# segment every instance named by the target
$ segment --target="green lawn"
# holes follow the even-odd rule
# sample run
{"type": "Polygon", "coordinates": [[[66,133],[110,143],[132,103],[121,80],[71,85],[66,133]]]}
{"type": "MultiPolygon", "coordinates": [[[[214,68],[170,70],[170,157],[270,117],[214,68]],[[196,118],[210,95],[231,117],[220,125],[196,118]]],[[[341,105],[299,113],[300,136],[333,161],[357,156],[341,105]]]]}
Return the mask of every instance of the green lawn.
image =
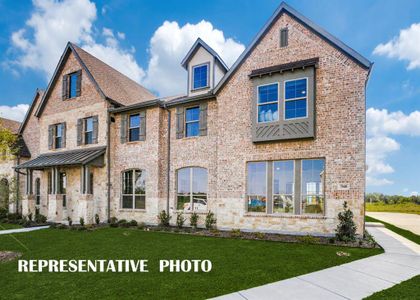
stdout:
{"type": "Polygon", "coordinates": [[[420,205],[413,203],[390,204],[385,204],[381,202],[378,202],[374,203],[366,203],[366,211],[375,212],[398,212],[403,213],[420,214],[420,205]]]}
{"type": "Polygon", "coordinates": [[[413,278],[403,282],[389,289],[384,290],[376,293],[369,297],[365,298],[371,300],[377,300],[388,299],[386,300],[395,299],[420,299],[420,275],[413,278]]]}
{"type": "Polygon", "coordinates": [[[365,220],[368,222],[379,222],[384,224],[386,228],[418,244],[420,244],[420,236],[408,230],[406,230],[383,221],[367,216],[365,216],[365,220]]]}
{"type": "Polygon", "coordinates": [[[9,229],[22,228],[22,226],[20,225],[14,224],[4,223],[0,223],[0,230],[5,230],[9,229]]]}
{"type": "Polygon", "coordinates": [[[345,263],[354,260],[381,253],[381,249],[364,249],[317,245],[205,237],[155,232],[148,232],[136,229],[105,228],[91,232],[85,232],[54,229],[48,229],[13,235],[30,250],[25,249],[9,235],[0,235],[0,250],[16,250],[23,253],[23,259],[149,259],[149,273],[17,273],[17,261],[0,264],[0,274],[1,298],[8,299],[20,299],[32,297],[47,299],[119,298],[190,299],[201,299],[220,295],[288,278],[345,263]],[[158,259],[211,259],[214,269],[208,273],[158,273],[158,259]],[[351,253],[350,257],[336,255],[337,250],[351,253]]]}

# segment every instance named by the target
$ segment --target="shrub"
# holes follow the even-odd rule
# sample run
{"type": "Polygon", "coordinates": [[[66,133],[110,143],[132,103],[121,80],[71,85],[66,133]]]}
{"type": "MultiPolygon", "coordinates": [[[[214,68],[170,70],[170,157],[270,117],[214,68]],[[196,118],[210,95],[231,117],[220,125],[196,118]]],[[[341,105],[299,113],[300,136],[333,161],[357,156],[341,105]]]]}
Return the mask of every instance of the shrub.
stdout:
{"type": "Polygon", "coordinates": [[[354,241],[356,237],[356,230],[357,228],[353,220],[353,214],[352,212],[348,207],[346,200],[343,205],[343,211],[338,214],[339,223],[336,229],[336,236],[337,240],[346,242],[350,241],[354,241]]]}
{"type": "Polygon", "coordinates": [[[258,239],[264,239],[265,237],[265,233],[261,232],[255,232],[255,237],[258,239]]]}
{"type": "Polygon", "coordinates": [[[81,226],[84,227],[84,223],[85,225],[84,220],[84,219],[82,216],[79,220],[81,226]]]}
{"type": "Polygon", "coordinates": [[[0,220],[5,219],[7,218],[8,210],[6,208],[0,207],[0,220]]]}
{"type": "Polygon", "coordinates": [[[127,221],[126,219],[122,219],[117,222],[119,223],[117,223],[119,227],[121,227],[126,228],[130,226],[130,225],[127,221]]]}
{"type": "Polygon", "coordinates": [[[139,228],[137,229],[144,229],[146,226],[144,222],[140,222],[137,227],[139,228]]]}
{"type": "Polygon", "coordinates": [[[159,226],[168,227],[170,226],[170,222],[171,216],[164,210],[162,210],[157,217],[158,217],[159,222],[159,226]]]}
{"type": "Polygon", "coordinates": [[[32,221],[28,219],[27,220],[23,220],[22,224],[20,224],[24,227],[30,227],[32,225],[32,221]]]}
{"type": "Polygon", "coordinates": [[[100,222],[100,219],[98,214],[95,214],[95,222],[97,226],[100,222]]]}
{"type": "Polygon", "coordinates": [[[314,244],[318,242],[319,242],[319,238],[318,238],[308,235],[304,236],[300,236],[296,238],[301,242],[308,244],[314,244]]]}
{"type": "Polygon", "coordinates": [[[193,212],[190,217],[190,224],[192,228],[196,229],[197,227],[199,216],[196,212],[193,212]]]}
{"type": "Polygon", "coordinates": [[[35,217],[35,222],[39,224],[43,224],[46,223],[47,219],[47,217],[41,214],[37,214],[35,217]]]}
{"type": "Polygon", "coordinates": [[[178,228],[182,228],[185,222],[185,219],[182,212],[181,212],[177,214],[176,224],[178,228]]]}
{"type": "Polygon", "coordinates": [[[241,231],[238,229],[232,229],[230,233],[230,236],[233,237],[240,237],[241,235],[241,231]]]}
{"type": "Polygon", "coordinates": [[[71,217],[67,217],[68,225],[71,226],[72,226],[72,221],[71,217]]]}
{"type": "Polygon", "coordinates": [[[118,227],[118,219],[115,217],[111,217],[109,221],[110,226],[113,227],[118,227]]]}
{"type": "Polygon", "coordinates": [[[215,217],[213,212],[209,211],[206,216],[205,223],[206,229],[208,229],[209,230],[214,228],[216,224],[217,220],[215,217]]]}
{"type": "Polygon", "coordinates": [[[139,223],[135,220],[131,220],[129,223],[130,226],[137,226],[138,224],[139,223]]]}
{"type": "Polygon", "coordinates": [[[31,211],[27,216],[27,219],[30,221],[32,221],[33,217],[33,215],[31,211]]]}
{"type": "Polygon", "coordinates": [[[125,219],[121,219],[116,223],[121,224],[127,223],[127,220],[125,219]]]}
{"type": "Polygon", "coordinates": [[[7,216],[8,221],[11,223],[18,223],[21,219],[22,221],[22,215],[21,215],[17,213],[8,213],[7,216]]]}
{"type": "Polygon", "coordinates": [[[64,224],[59,224],[55,227],[58,229],[67,229],[67,226],[64,224]]]}

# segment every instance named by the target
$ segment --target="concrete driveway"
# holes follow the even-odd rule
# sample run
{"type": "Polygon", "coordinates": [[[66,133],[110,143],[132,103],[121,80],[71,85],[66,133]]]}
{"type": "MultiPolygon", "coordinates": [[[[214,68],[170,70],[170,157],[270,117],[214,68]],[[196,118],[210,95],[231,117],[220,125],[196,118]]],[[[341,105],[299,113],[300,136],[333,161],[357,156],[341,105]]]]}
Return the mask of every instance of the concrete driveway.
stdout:
{"type": "Polygon", "coordinates": [[[366,212],[366,215],[385,222],[392,224],[396,226],[410,231],[420,236],[420,215],[412,214],[401,213],[381,212],[366,212]]]}

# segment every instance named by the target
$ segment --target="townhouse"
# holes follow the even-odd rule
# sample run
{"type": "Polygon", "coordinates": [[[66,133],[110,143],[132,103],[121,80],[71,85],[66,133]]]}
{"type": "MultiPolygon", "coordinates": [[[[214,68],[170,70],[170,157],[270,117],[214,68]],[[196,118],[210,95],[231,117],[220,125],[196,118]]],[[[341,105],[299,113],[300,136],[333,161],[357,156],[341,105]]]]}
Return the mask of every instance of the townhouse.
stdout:
{"type": "Polygon", "coordinates": [[[68,43],[45,93],[38,90],[19,132],[30,149],[31,159],[17,165],[16,170],[25,174],[25,193],[21,205],[22,213],[38,212],[47,216],[50,221],[62,222],[70,218],[76,222],[81,218],[92,224],[96,213],[104,223],[112,216],[156,225],[158,212],[165,209],[173,216],[182,211],[187,217],[193,211],[201,215],[201,225],[208,210],[216,214],[218,227],[300,234],[333,234],[338,221],[337,215],[346,200],[354,213],[359,234],[363,232],[365,177],[365,90],[372,64],[368,60],[283,2],[230,69],[218,54],[202,38],[196,41],[181,63],[188,75],[187,90],[184,96],[160,98],[72,43],[68,43]]]}

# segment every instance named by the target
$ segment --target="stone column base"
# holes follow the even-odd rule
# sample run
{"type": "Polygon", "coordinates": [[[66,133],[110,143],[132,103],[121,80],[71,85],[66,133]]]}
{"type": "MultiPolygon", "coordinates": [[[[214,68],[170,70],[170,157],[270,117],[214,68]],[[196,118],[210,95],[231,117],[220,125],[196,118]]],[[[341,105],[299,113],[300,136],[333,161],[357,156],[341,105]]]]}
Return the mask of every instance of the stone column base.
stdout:
{"type": "Polygon", "coordinates": [[[35,215],[35,196],[33,195],[25,195],[22,200],[22,215],[24,216],[28,216],[31,212],[34,218],[35,215]]]}
{"type": "Polygon", "coordinates": [[[60,222],[64,221],[63,208],[63,195],[61,194],[51,194],[49,195],[48,196],[48,215],[47,217],[48,221],[53,222],[60,222]]]}
{"type": "Polygon", "coordinates": [[[78,219],[74,221],[79,222],[81,217],[84,219],[85,224],[93,224],[94,222],[93,209],[94,211],[93,202],[93,195],[89,194],[83,194],[79,196],[78,207],[78,219]]]}

